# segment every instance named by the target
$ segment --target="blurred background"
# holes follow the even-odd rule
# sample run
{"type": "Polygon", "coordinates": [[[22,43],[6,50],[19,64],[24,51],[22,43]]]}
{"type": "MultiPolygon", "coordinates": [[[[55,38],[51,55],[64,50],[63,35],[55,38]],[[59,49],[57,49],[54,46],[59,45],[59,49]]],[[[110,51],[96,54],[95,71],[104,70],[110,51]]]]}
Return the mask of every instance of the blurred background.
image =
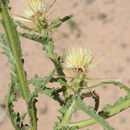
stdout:
{"type": "MultiPolygon", "coordinates": [[[[130,86],[130,67],[130,27],[130,1],[128,0],[77,0],[57,0],[55,4],[52,8],[53,14],[48,18],[51,19],[58,17],[63,17],[67,15],[73,14],[75,16],[70,20],[63,24],[59,28],[54,30],[54,33],[50,34],[55,42],[55,50],[59,55],[63,55],[66,49],[73,46],[82,45],[88,48],[93,52],[94,56],[93,65],[97,61],[107,53],[109,53],[109,55],[91,71],[88,74],[89,77],[96,78],[100,77],[105,78],[111,78],[115,77],[119,80],[124,83],[128,86],[130,86]]],[[[48,58],[45,52],[42,51],[42,47],[39,43],[29,40],[21,38],[21,45],[23,50],[23,54],[25,61],[24,67],[28,74],[28,78],[34,77],[35,73],[43,77],[49,74],[52,70],[54,68],[52,63],[48,58]]],[[[58,121],[57,116],[61,116],[58,112],[59,104],[51,99],[44,95],[39,94],[37,106],[38,114],[38,130],[53,130],[54,122],[58,121]]],[[[6,115],[5,106],[5,96],[8,90],[10,67],[6,56],[0,53],[0,118],[0,130],[14,130],[10,121],[6,115]]],[[[117,87],[110,85],[108,86],[104,86],[96,89],[96,91],[100,96],[100,104],[99,111],[107,104],[112,104],[120,97],[125,95],[125,93],[117,87]]],[[[128,109],[111,118],[107,119],[110,125],[114,127],[117,130],[129,130],[130,126],[129,122],[130,118],[129,113],[130,113],[130,109],[128,109]]],[[[20,15],[24,16],[24,11],[26,4],[27,0],[10,0],[11,12],[20,15]]],[[[26,109],[25,104],[20,97],[18,102],[14,108],[18,111],[24,112],[26,109]]],[[[73,116],[72,120],[78,121],[82,119],[86,119],[88,117],[83,113],[78,113],[73,116]]],[[[94,125],[89,127],[90,130],[104,130],[98,123],[94,125]]],[[[43,0],[49,5],[53,0],[43,0]]],[[[88,84],[95,84],[101,81],[91,82],[88,84]]],[[[23,22],[27,25],[32,26],[27,22],[23,22]]],[[[86,130],[86,128],[81,129],[86,130]]],[[[2,52],[1,48],[0,52],[2,52]]]]}

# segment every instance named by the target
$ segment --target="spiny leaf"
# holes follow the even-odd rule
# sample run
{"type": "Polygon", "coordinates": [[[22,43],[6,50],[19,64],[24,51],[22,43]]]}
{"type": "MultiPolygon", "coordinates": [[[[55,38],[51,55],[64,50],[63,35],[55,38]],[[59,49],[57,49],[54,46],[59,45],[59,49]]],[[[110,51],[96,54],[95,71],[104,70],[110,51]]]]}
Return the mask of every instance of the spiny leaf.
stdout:
{"type": "MultiPolygon", "coordinates": [[[[71,94],[70,96],[63,107],[60,109],[60,111],[64,116],[65,114],[65,113],[71,105],[73,101],[73,96],[71,94]]],[[[75,109],[73,109],[74,111],[72,112],[75,112],[75,109]]]]}
{"type": "Polygon", "coordinates": [[[130,95],[127,95],[125,98],[121,97],[116,101],[114,105],[109,105],[109,104],[105,106],[101,112],[99,112],[99,116],[100,115],[105,118],[107,118],[116,114],[124,110],[124,109],[128,109],[126,108],[130,107],[130,95]]]}
{"type": "Polygon", "coordinates": [[[21,121],[24,121],[25,117],[26,117],[27,113],[23,113],[23,115],[21,117],[21,121]]]}
{"type": "MultiPolygon", "coordinates": [[[[73,96],[70,96],[66,102],[59,111],[61,113],[61,117],[58,117],[59,121],[60,122],[55,123],[55,128],[60,129],[62,129],[64,127],[65,128],[66,127],[67,128],[72,115],[72,114],[76,112],[76,103],[74,99],[73,100],[73,96]]],[[[73,128],[71,127],[73,126],[69,127],[69,128],[73,128]]],[[[74,128],[76,128],[75,126],[74,128]]]]}
{"type": "Polygon", "coordinates": [[[57,54],[53,51],[54,49],[54,45],[51,39],[47,39],[47,40],[43,42],[43,50],[45,50],[50,58],[50,60],[51,58],[54,63],[58,61],[56,61],[57,59],[57,54]]]}
{"type": "Polygon", "coordinates": [[[130,93],[130,88],[127,87],[127,86],[120,82],[114,81],[106,81],[108,82],[103,82],[90,86],[89,87],[89,88],[93,88],[98,87],[109,84],[112,84],[116,86],[120,87],[120,89],[124,89],[127,93],[130,93]]]}
{"type": "Polygon", "coordinates": [[[48,96],[57,101],[62,105],[64,103],[62,99],[60,98],[58,93],[59,93],[58,89],[54,88],[47,88],[45,85],[49,82],[50,82],[54,73],[54,71],[52,71],[50,75],[46,77],[42,78],[39,78],[36,74],[35,77],[29,80],[28,81],[29,84],[33,84],[35,87],[35,89],[33,93],[31,99],[34,95],[35,97],[39,92],[42,93],[43,93],[48,96]]]}
{"type": "Polygon", "coordinates": [[[94,99],[95,103],[94,111],[96,112],[98,110],[99,106],[99,103],[100,99],[99,101],[100,98],[98,94],[97,94],[94,90],[92,94],[92,92],[82,93],[80,97],[82,100],[87,97],[92,97],[94,99]]]}
{"type": "MultiPolygon", "coordinates": [[[[15,64],[15,59],[10,48],[7,38],[5,35],[5,34],[0,33],[0,42],[2,42],[1,47],[3,50],[3,52],[1,53],[5,54],[8,58],[8,60],[11,65],[11,69],[14,73],[14,77],[15,81],[17,84],[15,88],[16,90],[17,88],[21,89],[19,83],[17,75],[17,72],[15,64]]],[[[21,94],[23,97],[22,93],[21,94]]]]}
{"type": "Polygon", "coordinates": [[[78,99],[77,102],[79,108],[91,117],[97,122],[102,125],[105,129],[110,130],[115,130],[111,127],[110,127],[108,123],[104,120],[102,119],[104,118],[102,118],[92,111],[90,110],[89,109],[82,101],[83,100],[78,99]]]}
{"type": "Polygon", "coordinates": [[[40,36],[35,33],[31,34],[27,33],[23,32],[25,33],[19,32],[19,35],[24,38],[25,38],[39,42],[43,44],[45,42],[46,38],[44,36],[40,36]]]}
{"type": "Polygon", "coordinates": [[[18,25],[20,28],[30,31],[40,32],[39,31],[34,29],[27,26],[21,22],[19,21],[15,21],[16,25],[18,25]]]}
{"type": "Polygon", "coordinates": [[[5,54],[8,58],[8,60],[11,64],[12,65],[11,68],[15,73],[16,71],[15,66],[15,62],[14,57],[11,50],[10,46],[9,46],[7,38],[4,34],[0,33],[0,42],[2,42],[1,48],[3,49],[3,54],[5,54]]]}
{"type": "Polygon", "coordinates": [[[0,1],[4,2],[5,5],[8,9],[9,0],[2,0],[0,1]]]}
{"type": "Polygon", "coordinates": [[[61,106],[65,103],[64,102],[62,98],[61,98],[59,94],[58,89],[54,88],[50,88],[44,87],[44,89],[40,92],[43,93],[46,95],[59,102],[61,106]]]}
{"type": "Polygon", "coordinates": [[[61,79],[58,79],[57,82],[58,82],[62,85],[68,89],[72,90],[74,93],[74,88],[73,88],[66,83],[66,82],[61,79]]]}
{"type": "Polygon", "coordinates": [[[54,61],[52,62],[57,62],[54,60],[58,58],[57,57],[56,53],[53,52],[54,48],[54,44],[52,43],[51,39],[47,39],[46,37],[37,35],[38,34],[32,33],[34,34],[23,33],[19,33],[19,35],[25,38],[27,38],[31,40],[33,40],[39,42],[43,45],[43,50],[45,50],[50,58],[54,61]]]}
{"type": "Polygon", "coordinates": [[[39,92],[43,91],[41,90],[44,89],[45,85],[50,81],[55,71],[54,69],[49,75],[49,76],[46,77],[42,79],[40,79],[37,77],[36,77],[33,79],[29,80],[29,82],[33,84],[34,86],[35,84],[35,89],[33,93],[31,95],[30,100],[31,100],[36,97],[38,96],[39,92]],[[40,81],[40,82],[39,83],[39,81],[40,81]]]}
{"type": "Polygon", "coordinates": [[[68,20],[74,16],[71,15],[69,16],[65,16],[64,18],[55,20],[56,21],[51,22],[50,26],[47,28],[47,32],[51,31],[53,29],[58,27],[64,22],[68,20]]]}
{"type": "Polygon", "coordinates": [[[5,34],[0,33],[0,42],[2,42],[1,47],[3,50],[3,52],[2,53],[6,55],[8,57],[8,61],[9,61],[11,65],[11,69],[14,73],[14,77],[15,81],[17,84],[15,88],[17,90],[18,87],[20,89],[17,75],[16,71],[17,73],[15,63],[15,59],[10,48],[7,38],[5,35],[5,34]]]}
{"type": "Polygon", "coordinates": [[[13,74],[11,74],[10,80],[11,78],[11,83],[9,85],[9,91],[7,96],[6,97],[6,103],[7,113],[9,117],[10,118],[13,125],[16,130],[25,130],[25,124],[24,126],[23,121],[26,115],[25,112],[21,117],[19,112],[15,112],[14,109],[13,101],[14,102],[16,102],[18,97],[16,95],[14,92],[15,83],[15,79],[13,74]]]}
{"type": "MultiPolygon", "coordinates": [[[[18,98],[16,94],[14,89],[15,89],[17,82],[17,76],[12,74],[11,75],[11,82],[9,86],[9,92],[7,96],[6,95],[7,99],[7,106],[6,104],[7,108],[8,116],[10,117],[13,124],[15,128],[21,130],[21,129],[24,130],[25,128],[23,124],[23,121],[26,115],[25,114],[22,116],[20,116],[20,114],[15,112],[14,109],[13,101],[14,102],[15,102],[19,99],[18,98]]],[[[1,33],[0,34],[0,40],[3,44],[1,46],[4,51],[3,53],[7,56],[10,63],[11,63],[11,67],[14,72],[15,75],[16,73],[15,62],[14,57],[11,51],[10,47],[8,43],[8,41],[5,35],[1,33]]]]}

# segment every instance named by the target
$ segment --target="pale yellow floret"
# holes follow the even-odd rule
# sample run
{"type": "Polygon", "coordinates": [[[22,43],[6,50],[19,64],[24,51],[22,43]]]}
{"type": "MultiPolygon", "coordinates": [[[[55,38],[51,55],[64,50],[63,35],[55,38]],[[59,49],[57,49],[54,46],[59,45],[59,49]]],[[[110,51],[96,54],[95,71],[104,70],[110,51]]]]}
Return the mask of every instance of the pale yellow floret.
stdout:
{"type": "Polygon", "coordinates": [[[76,69],[78,69],[76,70],[81,69],[83,70],[81,71],[87,71],[93,59],[93,56],[90,50],[88,50],[85,48],[80,47],[78,48],[73,48],[69,49],[65,57],[64,63],[65,67],[69,68],[67,69],[73,69],[71,70],[76,69]]]}
{"type": "Polygon", "coordinates": [[[38,17],[42,17],[44,14],[46,10],[46,7],[44,3],[39,0],[32,0],[28,2],[26,6],[27,6],[27,9],[25,11],[26,16],[29,18],[38,17]]]}

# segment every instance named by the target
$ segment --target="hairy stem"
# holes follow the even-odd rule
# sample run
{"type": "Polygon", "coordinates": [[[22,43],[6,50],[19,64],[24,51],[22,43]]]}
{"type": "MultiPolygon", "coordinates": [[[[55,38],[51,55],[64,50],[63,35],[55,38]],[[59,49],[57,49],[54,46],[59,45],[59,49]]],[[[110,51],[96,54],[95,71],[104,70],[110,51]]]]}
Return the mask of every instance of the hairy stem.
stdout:
{"type": "Polygon", "coordinates": [[[60,127],[63,126],[68,126],[69,124],[69,122],[71,118],[73,112],[76,105],[76,101],[75,97],[74,97],[72,102],[70,106],[65,113],[61,123],[60,126],[60,127]]]}

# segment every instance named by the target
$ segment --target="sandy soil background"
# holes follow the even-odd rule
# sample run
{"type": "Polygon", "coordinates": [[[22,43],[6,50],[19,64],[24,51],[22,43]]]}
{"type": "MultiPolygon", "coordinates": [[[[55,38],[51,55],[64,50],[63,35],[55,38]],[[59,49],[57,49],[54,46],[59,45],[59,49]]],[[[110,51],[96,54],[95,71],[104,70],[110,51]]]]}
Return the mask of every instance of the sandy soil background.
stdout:
{"type": "MultiPolygon", "coordinates": [[[[64,53],[66,48],[76,45],[83,45],[91,49],[95,56],[93,63],[95,62],[106,54],[106,52],[110,52],[110,54],[88,74],[91,77],[116,77],[124,83],[130,87],[130,76],[129,78],[130,70],[130,32],[130,0],[70,0],[58,0],[53,7],[54,13],[50,17],[50,19],[59,16],[65,16],[70,14],[74,14],[74,17],[72,19],[73,22],[67,22],[63,24],[60,28],[55,30],[55,34],[52,34],[53,38],[55,42],[55,50],[60,56],[64,53]]],[[[25,63],[24,67],[28,74],[28,78],[33,77],[36,73],[40,76],[46,76],[53,69],[53,65],[42,50],[42,46],[38,43],[25,39],[21,38],[21,45],[23,50],[23,54],[25,59],[25,63]]],[[[56,102],[44,95],[39,95],[38,100],[40,101],[37,103],[38,115],[39,118],[38,123],[38,130],[52,130],[54,122],[57,121],[57,116],[60,115],[57,110],[61,107],[56,102]]],[[[0,54],[0,118],[0,130],[13,130],[12,124],[10,122],[8,118],[5,114],[5,96],[8,90],[9,76],[10,70],[8,61],[6,56],[0,54]]],[[[95,90],[100,96],[100,106],[99,110],[108,103],[113,104],[120,96],[124,96],[125,94],[123,91],[114,86],[107,86],[101,87],[95,90]]],[[[129,130],[130,128],[129,119],[130,121],[130,109],[127,109],[119,114],[107,120],[116,130],[129,130]]],[[[20,15],[24,15],[25,4],[26,0],[11,0],[10,6],[12,7],[12,11],[20,15]]],[[[17,103],[16,110],[25,111],[26,108],[24,103],[20,97],[20,102],[17,103]]],[[[86,119],[86,115],[82,113],[77,113],[72,118],[77,120],[86,119]]],[[[89,127],[90,130],[102,130],[101,126],[98,124],[89,127]]],[[[52,0],[46,0],[46,4],[52,2],[52,0]]],[[[93,84],[96,82],[92,82],[89,84],[93,84]]],[[[85,130],[85,128],[81,129],[85,130]]]]}

